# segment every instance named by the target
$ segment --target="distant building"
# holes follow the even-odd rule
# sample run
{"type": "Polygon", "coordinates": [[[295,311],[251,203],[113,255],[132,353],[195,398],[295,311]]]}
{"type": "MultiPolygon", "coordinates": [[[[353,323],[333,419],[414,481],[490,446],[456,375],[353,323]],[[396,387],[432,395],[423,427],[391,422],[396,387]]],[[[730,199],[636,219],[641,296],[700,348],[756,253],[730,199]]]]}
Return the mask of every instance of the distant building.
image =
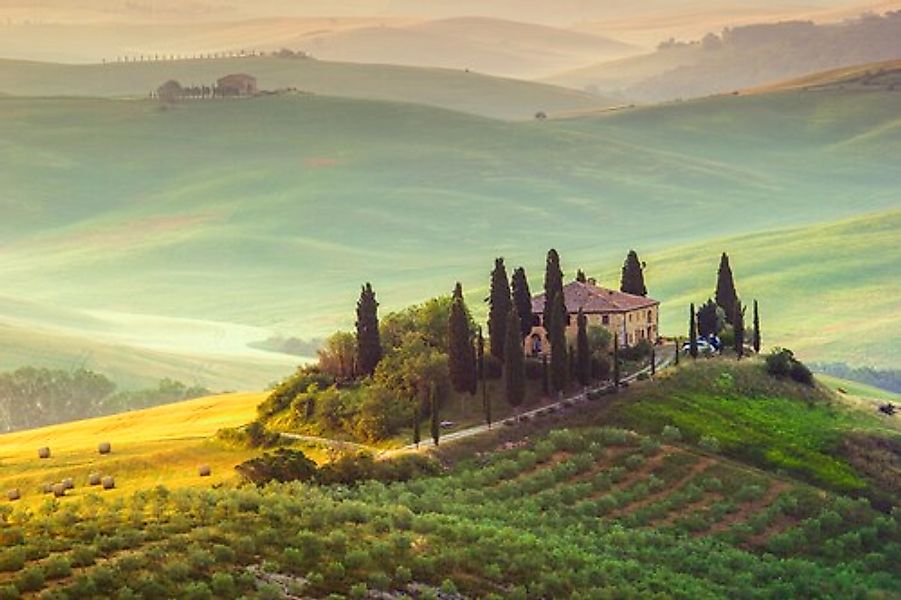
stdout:
{"type": "Polygon", "coordinates": [[[252,96],[258,94],[257,79],[249,74],[232,74],[220,78],[217,82],[217,95],[222,96],[252,96]]]}
{"type": "MultiPolygon", "coordinates": [[[[633,295],[597,286],[593,279],[585,283],[574,281],[565,285],[563,289],[564,301],[568,315],[566,333],[568,340],[575,340],[577,333],[577,316],[580,309],[585,315],[589,326],[600,326],[608,330],[611,335],[618,334],[620,346],[631,346],[643,340],[655,343],[659,335],[659,301],[646,297],[633,295]]],[[[525,340],[525,350],[527,355],[537,356],[550,353],[550,347],[544,325],[545,293],[532,297],[532,310],[534,317],[532,330],[525,340]]]]}

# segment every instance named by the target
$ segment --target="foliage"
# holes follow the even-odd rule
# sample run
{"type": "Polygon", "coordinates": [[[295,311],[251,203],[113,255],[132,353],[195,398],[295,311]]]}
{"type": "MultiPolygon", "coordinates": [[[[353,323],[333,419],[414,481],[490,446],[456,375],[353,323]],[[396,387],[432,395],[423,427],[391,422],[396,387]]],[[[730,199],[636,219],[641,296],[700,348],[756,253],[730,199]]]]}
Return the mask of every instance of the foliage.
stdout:
{"type": "Polygon", "coordinates": [[[587,318],[580,308],[577,318],[577,329],[576,358],[575,365],[576,377],[580,385],[587,386],[592,377],[591,367],[592,353],[587,327],[587,318]]]}
{"type": "Polygon", "coordinates": [[[247,480],[252,483],[259,485],[272,481],[284,482],[297,480],[306,481],[313,479],[317,470],[317,465],[301,451],[284,448],[280,448],[273,453],[265,453],[260,457],[244,462],[236,467],[236,471],[247,480]]]}
{"type": "Polygon", "coordinates": [[[488,323],[489,343],[490,352],[498,361],[502,362],[504,357],[504,348],[506,337],[507,316],[513,304],[509,283],[503,258],[497,258],[491,276],[488,301],[489,305],[488,323]]]}
{"type": "Polygon", "coordinates": [[[639,296],[647,296],[648,292],[644,281],[643,270],[644,265],[639,259],[637,254],[634,250],[630,250],[624,262],[622,269],[621,286],[620,288],[622,292],[639,296]]]}
{"type": "Polygon", "coordinates": [[[753,329],[752,346],[755,352],[759,354],[761,349],[762,338],[761,337],[758,302],[755,298],[753,302],[753,324],[752,322],[753,329]]]}
{"type": "Polygon", "coordinates": [[[517,324],[520,318],[515,309],[512,307],[508,315],[506,344],[504,354],[504,373],[505,395],[507,402],[514,407],[519,407],[525,399],[525,361],[522,341],[517,324]]]}
{"type": "Polygon", "coordinates": [[[813,376],[810,370],[798,360],[794,356],[791,350],[780,348],[774,348],[765,360],[766,370],[771,375],[782,378],[790,378],[800,383],[810,386],[814,384],[813,376]]]}
{"type": "MultiPolygon", "coordinates": [[[[448,351],[448,323],[454,300],[453,295],[443,295],[428,300],[419,304],[415,304],[402,310],[390,313],[381,320],[381,337],[383,346],[388,352],[402,344],[409,334],[414,333],[422,337],[427,344],[445,353],[448,351]]],[[[467,308],[466,311],[470,330],[474,330],[475,325],[467,308]]]]}
{"type": "Polygon", "coordinates": [[[471,322],[464,302],[461,284],[457,283],[453,295],[453,301],[448,321],[448,365],[450,381],[457,392],[474,394],[476,390],[476,367],[472,336],[471,322]]]}
{"type": "MultiPolygon", "coordinates": [[[[688,332],[689,340],[689,353],[691,357],[697,359],[699,351],[697,341],[697,337],[696,315],[694,306],[694,302],[690,306],[689,330],[688,332]]],[[[677,351],[681,351],[681,349],[677,349],[677,351]]]]}
{"type": "Polygon", "coordinates": [[[371,285],[368,281],[363,287],[357,304],[356,335],[357,351],[356,349],[357,364],[360,374],[367,376],[373,374],[382,356],[382,349],[380,337],[378,315],[378,303],[371,285]]]}
{"type": "Polygon", "coordinates": [[[734,343],[734,349],[738,357],[740,358],[744,355],[745,337],[744,314],[744,308],[741,303],[740,299],[736,299],[734,304],[735,308],[733,319],[734,343]]]}
{"type": "Polygon", "coordinates": [[[715,297],[716,304],[723,309],[727,323],[733,324],[736,313],[736,303],[738,296],[736,291],[732,272],[728,256],[725,252],[723,252],[718,270],[715,297]]]}
{"type": "Polygon", "coordinates": [[[349,380],[354,378],[356,374],[357,354],[357,344],[355,335],[349,332],[337,331],[326,339],[322,347],[317,352],[319,370],[338,380],[349,380]]]}
{"type": "Polygon", "coordinates": [[[524,267],[519,267],[514,270],[511,280],[512,296],[512,301],[519,317],[521,335],[524,339],[532,330],[534,317],[532,310],[532,295],[524,267]]]}
{"type": "Polygon", "coordinates": [[[280,442],[281,436],[277,433],[268,431],[265,425],[258,420],[254,420],[246,426],[237,428],[228,428],[219,430],[216,435],[217,439],[229,444],[245,448],[268,448],[276,446],[280,442]]]}
{"type": "Polygon", "coordinates": [[[717,335],[722,331],[725,326],[725,314],[722,308],[718,305],[711,298],[697,310],[697,318],[698,334],[706,338],[712,335],[717,335]]]}
{"type": "Polygon", "coordinates": [[[300,367],[295,373],[278,384],[264,402],[260,404],[257,411],[259,418],[264,420],[289,408],[298,395],[313,390],[327,388],[334,384],[334,378],[315,367],[300,367]]]}
{"type": "Polygon", "coordinates": [[[551,353],[550,362],[550,377],[554,392],[562,391],[567,385],[569,368],[565,329],[567,314],[563,293],[558,291],[552,298],[549,312],[546,312],[546,324],[551,353]]]}

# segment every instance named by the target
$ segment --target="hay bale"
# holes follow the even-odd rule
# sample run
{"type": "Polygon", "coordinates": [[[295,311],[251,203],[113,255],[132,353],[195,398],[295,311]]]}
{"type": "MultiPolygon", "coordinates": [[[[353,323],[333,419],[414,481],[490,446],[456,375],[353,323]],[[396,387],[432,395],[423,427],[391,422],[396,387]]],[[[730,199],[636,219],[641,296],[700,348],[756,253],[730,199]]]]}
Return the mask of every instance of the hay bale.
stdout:
{"type": "Polygon", "coordinates": [[[111,444],[108,442],[104,442],[100,444],[99,443],[98,450],[99,454],[104,455],[110,454],[111,452],[111,444]]]}
{"type": "Polygon", "coordinates": [[[21,495],[19,489],[11,489],[7,491],[7,498],[11,501],[16,501],[20,499],[21,495]]]}
{"type": "Polygon", "coordinates": [[[200,478],[201,477],[207,477],[211,476],[212,472],[210,466],[208,465],[201,465],[198,470],[200,478]]]}
{"type": "Polygon", "coordinates": [[[38,454],[40,459],[49,459],[51,456],[51,452],[49,447],[43,447],[38,449],[38,454]]]}
{"type": "Polygon", "coordinates": [[[96,486],[101,485],[102,479],[100,473],[90,473],[88,479],[88,484],[91,486],[96,486]]]}
{"type": "Polygon", "coordinates": [[[63,483],[56,483],[52,485],[52,491],[55,497],[65,497],[67,489],[63,483]]]}
{"type": "Polygon", "coordinates": [[[67,478],[61,481],[62,485],[64,485],[66,490],[71,490],[75,488],[74,481],[72,478],[67,478]]]}
{"type": "Polygon", "coordinates": [[[115,482],[114,478],[110,476],[102,477],[102,486],[104,490],[110,490],[115,488],[115,482]]]}
{"type": "Polygon", "coordinates": [[[49,494],[53,492],[53,484],[51,483],[43,483],[40,488],[41,493],[44,494],[49,494]]]}

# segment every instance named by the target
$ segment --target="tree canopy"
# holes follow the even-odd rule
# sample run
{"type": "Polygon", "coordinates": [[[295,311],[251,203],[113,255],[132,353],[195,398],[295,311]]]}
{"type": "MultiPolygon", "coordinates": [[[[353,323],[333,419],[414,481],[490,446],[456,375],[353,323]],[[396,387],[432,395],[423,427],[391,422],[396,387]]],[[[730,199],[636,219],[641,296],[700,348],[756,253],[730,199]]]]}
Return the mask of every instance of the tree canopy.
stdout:
{"type": "Polygon", "coordinates": [[[643,270],[643,264],[641,263],[635,250],[630,250],[626,258],[622,269],[621,290],[622,292],[640,296],[647,296],[647,290],[644,279],[643,270]]]}
{"type": "Polygon", "coordinates": [[[378,303],[371,284],[367,282],[362,288],[357,307],[356,336],[357,344],[357,360],[360,373],[367,376],[373,374],[382,356],[382,351],[379,328],[378,313],[378,303]]]}
{"type": "Polygon", "coordinates": [[[503,258],[496,258],[495,266],[491,274],[490,290],[488,299],[489,305],[488,327],[490,352],[498,360],[503,361],[506,335],[507,318],[512,305],[510,286],[503,258]]]}

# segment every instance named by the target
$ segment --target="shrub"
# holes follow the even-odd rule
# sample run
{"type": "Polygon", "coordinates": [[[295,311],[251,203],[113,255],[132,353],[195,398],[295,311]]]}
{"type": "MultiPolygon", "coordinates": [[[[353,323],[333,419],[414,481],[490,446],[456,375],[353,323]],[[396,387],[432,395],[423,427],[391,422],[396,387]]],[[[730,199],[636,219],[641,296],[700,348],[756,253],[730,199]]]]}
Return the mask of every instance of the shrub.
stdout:
{"type": "Polygon", "coordinates": [[[639,361],[650,356],[652,348],[651,344],[646,340],[640,340],[637,344],[624,348],[619,351],[619,355],[622,360],[631,361],[639,361]]]}
{"type": "Polygon", "coordinates": [[[718,453],[720,450],[720,443],[718,439],[713,436],[706,435],[702,436],[699,442],[699,447],[703,450],[712,453],[718,453]]]}
{"type": "Polygon", "coordinates": [[[20,593],[18,589],[13,585],[0,585],[0,600],[18,600],[20,597],[20,593]]]}
{"type": "Polygon", "coordinates": [[[44,586],[45,580],[44,570],[38,566],[31,566],[21,571],[16,581],[16,587],[23,592],[32,592],[40,589],[44,586]]]}
{"type": "Polygon", "coordinates": [[[235,467],[236,471],[250,482],[260,485],[272,481],[284,482],[297,480],[306,481],[313,479],[316,473],[316,464],[301,451],[281,448],[274,453],[267,453],[260,457],[245,462],[235,467]]]}
{"type": "Polygon", "coordinates": [[[350,598],[357,600],[362,600],[368,597],[368,589],[365,583],[357,583],[350,587],[349,592],[350,598]]]}
{"type": "Polygon", "coordinates": [[[24,567],[26,560],[26,554],[24,549],[20,548],[11,548],[0,552],[0,572],[15,572],[20,570],[24,567]]]}
{"type": "Polygon", "coordinates": [[[93,565],[95,563],[97,552],[93,546],[77,546],[71,551],[70,556],[71,565],[74,567],[85,567],[93,565]]]}
{"type": "Polygon", "coordinates": [[[814,384],[813,374],[804,364],[799,361],[795,361],[792,365],[790,375],[793,380],[799,383],[810,386],[814,384]]]}
{"type": "Polygon", "coordinates": [[[653,456],[658,452],[660,447],[660,443],[656,440],[650,437],[643,437],[640,443],[640,448],[643,455],[648,456],[653,456]]]}
{"type": "Polygon", "coordinates": [[[795,381],[807,385],[814,385],[813,376],[809,369],[799,361],[795,357],[792,351],[784,348],[775,348],[765,359],[766,370],[770,374],[776,377],[784,378],[789,377],[795,381]]]}
{"type": "Polygon", "coordinates": [[[640,454],[634,454],[627,457],[624,463],[627,469],[634,470],[642,466],[645,462],[645,458],[640,454]]]}
{"type": "Polygon", "coordinates": [[[682,434],[678,427],[667,425],[662,429],[661,438],[664,442],[669,444],[676,443],[682,440],[682,434]]]}
{"type": "Polygon", "coordinates": [[[409,583],[412,579],[412,571],[407,567],[401,565],[397,567],[394,578],[396,582],[400,584],[404,584],[409,583]]]}
{"type": "Polygon", "coordinates": [[[212,592],[216,598],[220,598],[227,599],[232,598],[236,595],[237,591],[236,585],[233,577],[228,573],[218,572],[212,575],[210,587],[212,592]]]}
{"type": "Polygon", "coordinates": [[[182,597],[185,600],[212,600],[213,595],[209,587],[204,582],[194,582],[187,585],[184,590],[182,597]]]}
{"type": "Polygon", "coordinates": [[[71,574],[71,563],[64,557],[53,557],[46,562],[44,566],[45,577],[50,580],[59,579],[67,577],[71,574]]]}

